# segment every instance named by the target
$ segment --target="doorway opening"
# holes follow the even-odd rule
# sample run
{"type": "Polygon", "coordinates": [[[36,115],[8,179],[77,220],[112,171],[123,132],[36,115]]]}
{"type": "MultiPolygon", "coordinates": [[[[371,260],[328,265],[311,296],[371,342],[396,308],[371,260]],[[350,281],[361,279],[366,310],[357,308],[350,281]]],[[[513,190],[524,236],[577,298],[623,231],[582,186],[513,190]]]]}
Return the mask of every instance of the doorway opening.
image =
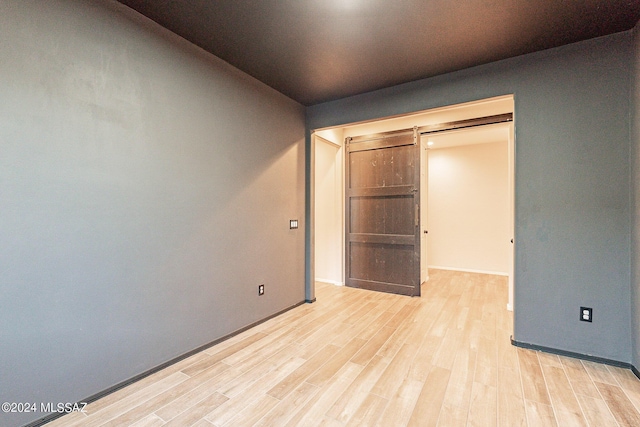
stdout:
{"type": "MultiPolygon", "coordinates": [[[[390,132],[417,127],[422,130],[420,139],[421,187],[420,205],[429,207],[420,209],[421,236],[420,253],[420,282],[428,280],[428,267],[456,269],[465,271],[501,274],[509,277],[509,309],[513,308],[513,252],[514,196],[514,141],[513,122],[474,127],[463,130],[447,130],[443,132],[428,133],[429,129],[445,123],[465,121],[482,117],[514,113],[513,96],[509,95],[458,105],[439,108],[411,114],[333,128],[316,130],[312,133],[314,153],[315,198],[314,257],[315,277],[317,281],[341,285],[345,284],[345,189],[344,176],[346,154],[344,142],[346,138],[390,132]],[[484,188],[487,203],[500,203],[499,213],[493,222],[502,224],[500,235],[501,242],[494,245],[494,257],[503,257],[500,265],[476,259],[472,255],[479,250],[470,245],[467,256],[454,260],[447,260],[445,247],[435,245],[443,236],[442,216],[433,203],[438,198],[443,186],[436,185],[435,177],[443,178],[442,159],[457,153],[473,157],[473,151],[479,152],[491,146],[495,155],[499,152],[504,154],[500,167],[504,172],[501,184],[500,197],[494,197],[484,188]],[[441,164],[429,169],[430,155],[438,160],[441,164]],[[434,200],[430,203],[427,189],[432,189],[434,200]],[[432,221],[428,220],[430,211],[436,212],[432,221]],[[434,182],[428,185],[430,174],[434,182]]],[[[466,213],[476,221],[475,238],[497,227],[487,223],[487,211],[483,220],[472,212],[466,213]]],[[[461,236],[449,236],[449,242],[460,242],[461,236]]],[[[482,159],[472,159],[471,164],[482,165],[482,159]]],[[[464,201],[467,197],[459,194],[458,199],[464,201]]],[[[491,187],[490,179],[485,186],[491,187]]],[[[480,194],[475,199],[483,199],[480,194]]]]}

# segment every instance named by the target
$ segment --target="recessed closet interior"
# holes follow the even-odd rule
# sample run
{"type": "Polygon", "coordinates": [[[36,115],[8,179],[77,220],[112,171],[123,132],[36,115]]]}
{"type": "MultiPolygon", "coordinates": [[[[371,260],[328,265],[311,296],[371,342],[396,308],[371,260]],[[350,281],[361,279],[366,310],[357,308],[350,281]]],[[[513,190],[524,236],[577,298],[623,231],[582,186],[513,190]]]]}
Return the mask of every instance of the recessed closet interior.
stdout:
{"type": "MultiPolygon", "coordinates": [[[[422,204],[421,227],[428,232],[422,254],[429,268],[447,269],[513,276],[513,181],[514,121],[499,123],[434,133],[423,134],[420,138],[420,145],[426,156],[427,173],[422,186],[428,190],[422,204]]],[[[344,142],[345,138],[482,117],[513,112],[513,96],[505,96],[460,105],[450,106],[403,116],[333,128],[314,131],[315,251],[315,281],[344,285],[344,142]]],[[[513,304],[513,281],[510,279],[509,306],[513,304]]]]}

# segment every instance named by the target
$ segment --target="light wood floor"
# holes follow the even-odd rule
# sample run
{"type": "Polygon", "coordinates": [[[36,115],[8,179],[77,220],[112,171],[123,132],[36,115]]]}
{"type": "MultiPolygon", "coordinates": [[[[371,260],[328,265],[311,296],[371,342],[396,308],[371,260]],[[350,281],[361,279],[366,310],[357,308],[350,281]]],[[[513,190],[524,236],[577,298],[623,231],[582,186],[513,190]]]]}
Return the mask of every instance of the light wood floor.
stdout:
{"type": "Polygon", "coordinates": [[[507,286],[505,277],[431,270],[431,280],[423,286],[422,298],[412,298],[321,284],[316,287],[317,302],[296,308],[89,405],[87,414],[74,413],[54,421],[47,426],[261,426],[554,426],[640,426],[640,382],[629,370],[512,347],[509,340],[512,332],[512,315],[506,310],[507,286]]]}

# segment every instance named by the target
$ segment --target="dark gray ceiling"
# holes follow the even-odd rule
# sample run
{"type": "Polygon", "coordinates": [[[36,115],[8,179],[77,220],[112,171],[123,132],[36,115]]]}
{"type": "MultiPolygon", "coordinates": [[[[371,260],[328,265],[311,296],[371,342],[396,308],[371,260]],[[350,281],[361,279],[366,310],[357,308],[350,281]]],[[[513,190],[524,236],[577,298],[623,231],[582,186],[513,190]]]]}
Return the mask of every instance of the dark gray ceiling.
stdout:
{"type": "Polygon", "coordinates": [[[640,20],[640,0],[253,0],[119,0],[165,27],[304,105],[310,105],[553,47],[630,29],[640,20]]]}

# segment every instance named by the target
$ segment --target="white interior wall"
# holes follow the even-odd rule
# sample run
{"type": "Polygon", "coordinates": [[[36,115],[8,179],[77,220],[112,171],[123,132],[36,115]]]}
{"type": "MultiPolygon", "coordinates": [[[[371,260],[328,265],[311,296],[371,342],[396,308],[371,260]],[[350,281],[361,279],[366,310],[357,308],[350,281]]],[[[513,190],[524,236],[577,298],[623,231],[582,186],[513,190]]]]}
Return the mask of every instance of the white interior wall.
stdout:
{"type": "Polygon", "coordinates": [[[343,171],[342,146],[320,137],[316,136],[315,145],[315,276],[317,281],[343,285],[343,218],[342,175],[343,171]]]}
{"type": "Polygon", "coordinates": [[[429,150],[429,195],[428,208],[429,228],[428,251],[430,268],[440,268],[508,275],[509,271],[510,230],[508,205],[509,201],[509,180],[508,139],[503,141],[429,150]]]}

